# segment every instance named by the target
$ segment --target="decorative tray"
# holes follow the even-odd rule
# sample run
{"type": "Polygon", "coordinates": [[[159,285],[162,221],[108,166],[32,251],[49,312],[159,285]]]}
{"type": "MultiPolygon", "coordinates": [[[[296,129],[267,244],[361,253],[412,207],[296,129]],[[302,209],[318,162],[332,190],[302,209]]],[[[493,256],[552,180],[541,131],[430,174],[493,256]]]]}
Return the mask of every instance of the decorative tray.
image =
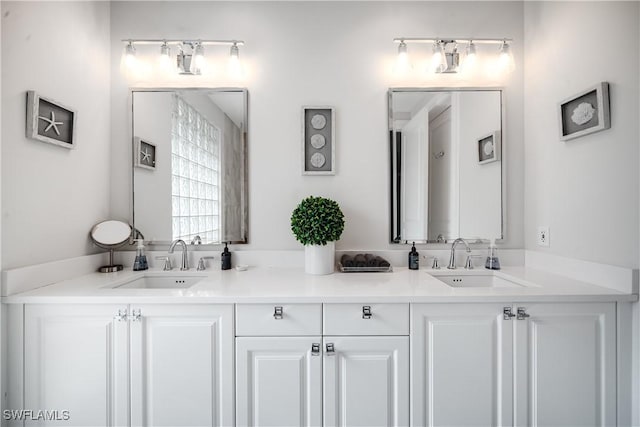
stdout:
{"type": "Polygon", "coordinates": [[[362,267],[344,267],[339,261],[338,266],[340,271],[345,273],[368,272],[392,272],[393,270],[392,266],[382,267],[375,267],[371,266],[371,267],[366,266],[362,267]]]}

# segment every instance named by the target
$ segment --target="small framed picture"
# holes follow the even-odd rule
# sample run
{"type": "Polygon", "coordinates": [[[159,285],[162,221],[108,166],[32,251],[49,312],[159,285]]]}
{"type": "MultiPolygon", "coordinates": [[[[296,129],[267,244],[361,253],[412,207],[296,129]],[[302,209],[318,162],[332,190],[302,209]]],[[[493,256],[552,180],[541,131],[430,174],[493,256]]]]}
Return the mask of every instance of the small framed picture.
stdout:
{"type": "Polygon", "coordinates": [[[138,137],[135,137],[135,156],[136,154],[135,166],[141,168],[151,170],[155,170],[156,164],[156,145],[142,139],[138,137]]]}
{"type": "Polygon", "coordinates": [[[500,159],[501,143],[501,135],[500,131],[496,131],[477,140],[478,158],[478,164],[485,164],[501,160],[500,159]]]}
{"type": "Polygon", "coordinates": [[[335,111],[333,107],[321,106],[304,106],[302,109],[302,175],[335,175],[335,111]]]}
{"type": "Polygon", "coordinates": [[[50,99],[45,98],[39,95],[34,91],[27,91],[27,107],[26,136],[29,138],[71,149],[75,148],[76,141],[75,136],[76,112],[70,108],[50,99]]]}
{"type": "Polygon", "coordinates": [[[606,82],[602,82],[592,87],[591,87],[580,93],[564,100],[558,104],[558,111],[560,123],[560,140],[565,141],[610,128],[609,84],[606,82]]]}

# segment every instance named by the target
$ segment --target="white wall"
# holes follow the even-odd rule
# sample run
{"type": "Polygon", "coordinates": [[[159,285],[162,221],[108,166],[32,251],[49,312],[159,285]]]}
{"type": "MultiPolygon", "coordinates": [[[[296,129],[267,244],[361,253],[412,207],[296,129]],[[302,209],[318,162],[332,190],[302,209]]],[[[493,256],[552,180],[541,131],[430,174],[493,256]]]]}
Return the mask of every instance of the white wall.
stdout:
{"type": "Polygon", "coordinates": [[[145,240],[173,240],[172,219],[172,129],[173,93],[169,92],[134,92],[133,113],[135,120],[135,136],[155,145],[156,165],[154,170],[136,167],[134,171],[134,184],[136,189],[134,203],[136,207],[135,226],[144,236],[145,240]]]}
{"type": "Polygon", "coordinates": [[[469,238],[500,239],[501,235],[500,219],[502,215],[502,202],[500,192],[495,190],[502,184],[501,161],[482,164],[478,164],[478,140],[490,135],[501,128],[500,94],[495,92],[480,92],[476,93],[460,92],[454,96],[454,108],[459,131],[458,137],[459,143],[458,152],[459,184],[459,224],[460,236],[469,238]]]}
{"type": "Polygon", "coordinates": [[[525,107],[524,112],[525,134],[525,248],[584,260],[629,267],[639,267],[639,167],[639,65],[640,44],[638,2],[526,2],[525,7],[525,107]],[[559,141],[557,103],[601,81],[610,82],[611,114],[611,129],[566,142],[559,141]],[[539,225],[550,225],[550,249],[536,246],[536,230],[539,225]]]}
{"type": "Polygon", "coordinates": [[[109,4],[105,2],[1,2],[2,30],[2,195],[2,269],[79,256],[100,251],[89,242],[88,234],[93,224],[109,217],[109,185],[110,133],[109,4]],[[29,89],[77,110],[77,149],[71,150],[25,138],[26,93],[29,89]]]}
{"type": "MultiPolygon", "coordinates": [[[[346,227],[338,249],[384,249],[389,247],[389,177],[387,127],[387,89],[393,86],[504,86],[506,90],[507,119],[505,141],[509,145],[507,203],[507,245],[522,248],[523,211],[522,44],[523,3],[519,2],[147,2],[114,2],[111,7],[112,73],[113,190],[111,194],[112,216],[127,219],[129,215],[129,187],[130,179],[127,87],[133,86],[246,86],[249,91],[249,244],[246,249],[300,249],[290,230],[290,215],[299,201],[310,194],[331,197],[340,203],[346,217],[346,227]],[[414,77],[401,81],[394,79],[391,72],[397,46],[392,41],[394,37],[465,36],[471,34],[478,37],[513,37],[517,69],[504,80],[497,81],[482,77],[464,80],[461,76],[414,77]],[[230,81],[218,70],[218,77],[192,77],[126,76],[120,72],[121,38],[236,38],[246,40],[246,46],[239,51],[247,69],[247,79],[241,83],[230,81]],[[302,105],[331,105],[336,107],[337,174],[331,177],[301,176],[300,110],[302,105]]],[[[426,59],[429,46],[410,46],[410,54],[426,59]]],[[[219,59],[228,56],[228,49],[207,50],[219,59]]]]}

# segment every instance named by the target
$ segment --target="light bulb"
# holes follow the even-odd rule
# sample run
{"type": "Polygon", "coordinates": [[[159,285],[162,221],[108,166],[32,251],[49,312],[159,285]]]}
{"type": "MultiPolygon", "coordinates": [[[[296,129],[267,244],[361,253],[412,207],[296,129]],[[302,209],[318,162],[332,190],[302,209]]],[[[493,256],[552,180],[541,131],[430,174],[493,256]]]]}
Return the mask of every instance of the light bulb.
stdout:
{"type": "Polygon", "coordinates": [[[243,77],[243,69],[242,64],[239,58],[239,48],[235,42],[230,48],[229,67],[229,73],[232,78],[239,79],[243,77]]]}
{"type": "Polygon", "coordinates": [[[444,48],[444,43],[441,41],[435,41],[432,49],[433,53],[430,66],[430,71],[437,73],[443,73],[447,68],[446,56],[444,48]]]}
{"type": "Polygon", "coordinates": [[[395,65],[394,70],[395,74],[400,75],[405,75],[412,70],[412,66],[409,59],[407,46],[405,42],[401,41],[398,47],[398,54],[395,65]]]}
{"type": "Polygon", "coordinates": [[[191,64],[191,72],[194,74],[201,74],[202,70],[204,66],[204,48],[202,44],[198,42],[193,51],[193,56],[191,64]]]}
{"type": "Polygon", "coordinates": [[[170,48],[166,42],[166,41],[161,45],[160,54],[160,67],[163,71],[167,71],[170,70],[171,66],[171,53],[170,48]]]}
{"type": "Polygon", "coordinates": [[[498,62],[498,67],[500,71],[506,72],[510,72],[514,71],[515,67],[515,62],[509,44],[504,40],[500,48],[498,62]]]}
{"type": "Polygon", "coordinates": [[[465,50],[465,56],[461,67],[463,72],[471,71],[474,67],[477,60],[476,46],[471,40],[465,50]]]}
{"type": "Polygon", "coordinates": [[[136,57],[136,50],[131,41],[129,41],[125,48],[124,57],[125,66],[129,69],[133,69],[136,65],[137,62],[136,57]]]}

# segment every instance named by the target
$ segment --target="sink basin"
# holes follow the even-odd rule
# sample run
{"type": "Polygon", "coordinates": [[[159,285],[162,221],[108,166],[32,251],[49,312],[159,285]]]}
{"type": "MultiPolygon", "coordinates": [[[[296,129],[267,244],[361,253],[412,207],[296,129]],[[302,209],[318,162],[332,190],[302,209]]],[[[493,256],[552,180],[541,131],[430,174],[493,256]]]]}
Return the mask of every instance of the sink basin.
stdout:
{"type": "Polygon", "coordinates": [[[190,287],[202,280],[206,276],[188,276],[182,275],[158,276],[146,275],[114,287],[114,289],[185,289],[190,287]]]}
{"type": "Polygon", "coordinates": [[[485,272],[479,272],[467,271],[460,273],[456,273],[447,271],[445,272],[431,273],[434,277],[448,285],[457,288],[470,288],[474,287],[489,288],[498,288],[519,287],[523,286],[519,284],[501,277],[496,276],[493,272],[489,271],[485,272]]]}

